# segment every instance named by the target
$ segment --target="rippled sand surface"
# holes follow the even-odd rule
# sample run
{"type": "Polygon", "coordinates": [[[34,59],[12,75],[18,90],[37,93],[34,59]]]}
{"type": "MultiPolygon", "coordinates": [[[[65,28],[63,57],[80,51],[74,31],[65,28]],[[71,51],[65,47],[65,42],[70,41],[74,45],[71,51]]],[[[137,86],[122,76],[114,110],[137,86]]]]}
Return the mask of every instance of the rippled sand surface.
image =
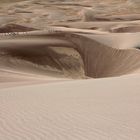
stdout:
{"type": "Polygon", "coordinates": [[[1,0],[0,3],[0,140],[93,140],[140,140],[140,108],[139,110],[140,102],[140,47],[140,4],[139,0],[84,0],[1,0]]]}

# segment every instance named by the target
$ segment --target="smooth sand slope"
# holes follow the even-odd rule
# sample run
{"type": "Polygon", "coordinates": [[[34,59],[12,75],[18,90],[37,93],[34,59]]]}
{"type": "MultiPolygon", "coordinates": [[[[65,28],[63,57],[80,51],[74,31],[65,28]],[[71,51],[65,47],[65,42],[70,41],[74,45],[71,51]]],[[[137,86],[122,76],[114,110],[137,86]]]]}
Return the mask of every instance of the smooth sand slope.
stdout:
{"type": "Polygon", "coordinates": [[[0,140],[140,140],[140,94],[140,9],[140,3],[136,0],[93,0],[38,0],[2,0],[0,3],[0,140]]]}
{"type": "Polygon", "coordinates": [[[15,140],[15,139],[19,140],[23,139],[32,140],[44,140],[48,139],[55,140],[63,140],[67,139],[72,140],[115,140],[139,140],[140,136],[139,129],[140,131],[140,106],[140,95],[139,97],[140,83],[139,85],[140,75],[132,75],[118,78],[114,78],[94,80],[87,80],[72,82],[65,82],[61,83],[47,84],[31,86],[25,86],[17,88],[9,88],[0,90],[0,108],[1,112],[0,119],[0,137],[4,140],[15,140]]]}

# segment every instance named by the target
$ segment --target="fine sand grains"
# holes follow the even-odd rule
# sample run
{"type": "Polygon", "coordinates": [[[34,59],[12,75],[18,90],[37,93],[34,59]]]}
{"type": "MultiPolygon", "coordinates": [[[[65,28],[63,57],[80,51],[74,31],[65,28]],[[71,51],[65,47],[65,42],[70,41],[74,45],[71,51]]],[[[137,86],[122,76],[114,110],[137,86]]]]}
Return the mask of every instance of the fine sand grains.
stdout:
{"type": "Polygon", "coordinates": [[[140,61],[140,9],[139,1],[133,0],[93,0],[29,0],[1,0],[0,3],[0,140],[139,140],[140,138],[140,61]]]}

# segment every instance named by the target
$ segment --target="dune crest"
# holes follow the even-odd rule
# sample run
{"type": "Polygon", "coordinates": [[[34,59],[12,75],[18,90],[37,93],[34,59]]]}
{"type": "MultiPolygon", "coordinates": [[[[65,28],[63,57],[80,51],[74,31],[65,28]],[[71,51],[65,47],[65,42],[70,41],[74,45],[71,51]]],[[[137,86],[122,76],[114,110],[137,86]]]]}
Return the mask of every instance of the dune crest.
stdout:
{"type": "Polygon", "coordinates": [[[11,69],[13,64],[14,69],[19,65],[27,65],[26,71],[28,68],[33,72],[37,70],[39,74],[47,74],[47,71],[62,75],[75,78],[76,75],[81,78],[85,75],[89,77],[96,78],[118,76],[132,73],[140,68],[140,64],[138,60],[140,59],[140,51],[135,49],[119,49],[108,46],[103,43],[99,42],[95,38],[89,37],[86,33],[79,29],[77,34],[77,29],[70,30],[66,28],[55,28],[54,26],[54,30],[52,27],[52,31],[45,31],[26,32],[19,34],[3,35],[4,38],[0,41],[1,46],[1,64],[4,59],[3,65],[10,65],[11,69]],[[6,63],[6,57],[8,58],[6,63]],[[15,64],[13,63],[15,60],[15,64]]]}

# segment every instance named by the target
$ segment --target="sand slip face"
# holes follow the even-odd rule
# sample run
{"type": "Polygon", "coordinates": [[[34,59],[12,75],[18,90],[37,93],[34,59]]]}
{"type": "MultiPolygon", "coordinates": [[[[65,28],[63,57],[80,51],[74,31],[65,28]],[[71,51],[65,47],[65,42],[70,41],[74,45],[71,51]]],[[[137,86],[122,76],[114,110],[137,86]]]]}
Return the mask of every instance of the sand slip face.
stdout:
{"type": "Polygon", "coordinates": [[[139,106],[140,100],[140,84],[140,17],[139,2],[135,0],[106,0],[102,1],[98,0],[63,0],[65,1],[57,0],[21,0],[1,0],[0,3],[0,140],[140,140],[140,116],[139,106]]]}
{"type": "MultiPolygon", "coordinates": [[[[58,28],[52,27],[47,30],[33,31],[22,33],[6,35],[7,34],[1,34],[1,38],[0,42],[1,46],[1,68],[6,69],[10,69],[23,72],[27,72],[42,75],[49,75],[61,77],[82,78],[86,78],[86,76],[94,78],[107,77],[118,76],[126,74],[133,73],[139,70],[140,66],[139,59],[140,55],[140,51],[136,47],[135,43],[139,43],[138,36],[139,38],[139,33],[137,33],[137,42],[132,42],[132,46],[124,49],[121,45],[124,45],[122,41],[119,48],[115,47],[115,42],[114,38],[117,39],[121,39],[120,35],[110,35],[106,33],[99,34],[98,32],[88,30],[76,29],[58,28]]],[[[129,35],[129,37],[136,39],[133,35],[129,35]]],[[[124,35],[125,38],[129,38],[126,36],[124,35]]]]}

